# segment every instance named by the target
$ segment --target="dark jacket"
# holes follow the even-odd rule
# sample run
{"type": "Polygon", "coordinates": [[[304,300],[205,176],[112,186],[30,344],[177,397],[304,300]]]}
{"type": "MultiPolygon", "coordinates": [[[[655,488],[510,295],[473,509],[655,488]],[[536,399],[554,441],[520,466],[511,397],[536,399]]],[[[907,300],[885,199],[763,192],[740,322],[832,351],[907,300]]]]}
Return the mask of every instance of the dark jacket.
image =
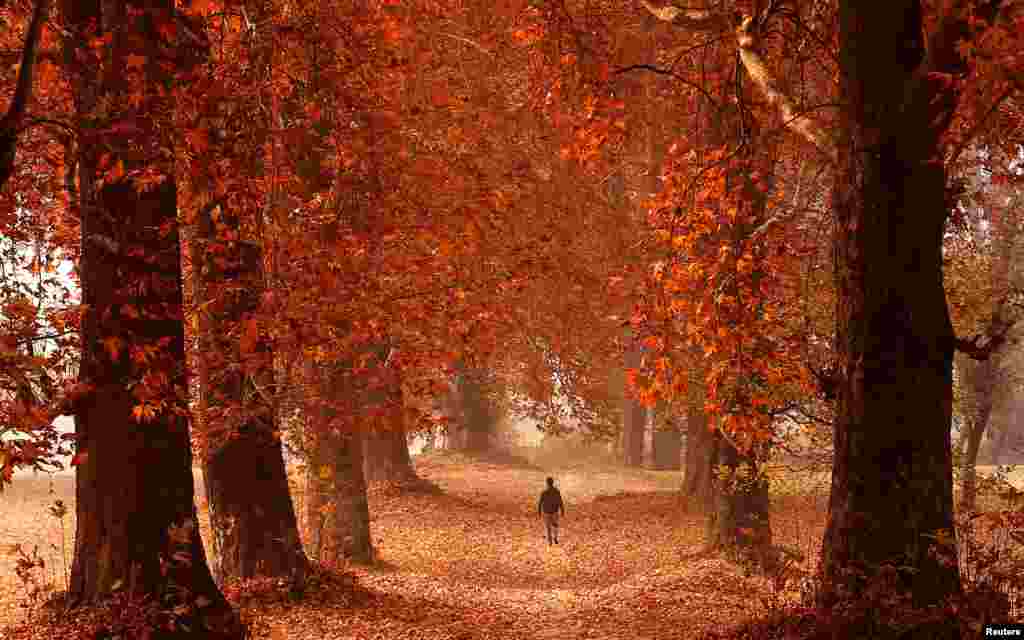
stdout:
{"type": "Polygon", "coordinates": [[[559,511],[564,515],[565,511],[562,497],[558,489],[554,487],[549,487],[542,492],[538,505],[538,513],[555,513],[559,511]]]}

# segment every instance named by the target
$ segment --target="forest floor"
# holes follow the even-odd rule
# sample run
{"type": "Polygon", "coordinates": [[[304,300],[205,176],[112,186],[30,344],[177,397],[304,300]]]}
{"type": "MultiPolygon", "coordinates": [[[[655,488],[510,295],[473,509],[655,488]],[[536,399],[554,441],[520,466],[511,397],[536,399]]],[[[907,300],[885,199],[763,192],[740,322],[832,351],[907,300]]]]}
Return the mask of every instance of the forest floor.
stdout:
{"type": "MultiPolygon", "coordinates": [[[[797,596],[792,586],[780,590],[769,578],[746,575],[742,568],[718,558],[702,556],[704,516],[684,513],[676,490],[680,474],[571,464],[542,468],[512,460],[481,461],[447,453],[416,457],[417,473],[440,491],[400,492],[389,486],[374,486],[370,492],[373,539],[380,559],[375,567],[349,567],[350,586],[293,604],[272,590],[232,592],[256,639],[416,639],[520,638],[529,639],[694,638],[705,630],[725,630],[797,596]],[[560,546],[547,545],[535,504],[547,475],[554,475],[567,502],[560,546]]],[[[36,544],[47,567],[33,571],[40,581],[63,587],[71,558],[74,500],[72,475],[18,477],[0,499],[0,639],[27,618],[28,593],[14,571],[18,555],[11,544],[30,550],[36,544]],[[71,511],[62,521],[47,511],[59,498],[71,511]]],[[[827,489],[785,491],[773,499],[774,542],[803,550],[809,560],[794,573],[811,570],[824,524],[827,489]]],[[[296,491],[297,510],[302,513],[301,488],[296,491]]]]}

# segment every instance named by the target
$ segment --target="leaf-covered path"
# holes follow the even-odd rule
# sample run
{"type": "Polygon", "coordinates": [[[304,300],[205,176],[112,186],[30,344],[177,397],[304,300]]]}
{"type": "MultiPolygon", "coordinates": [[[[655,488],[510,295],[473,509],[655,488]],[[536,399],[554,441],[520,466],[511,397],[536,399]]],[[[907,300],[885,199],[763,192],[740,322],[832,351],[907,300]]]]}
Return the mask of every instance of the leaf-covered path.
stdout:
{"type": "MultiPolygon", "coordinates": [[[[719,559],[700,556],[704,522],[701,514],[682,515],[677,493],[678,474],[607,468],[538,469],[522,465],[489,463],[447,455],[417,458],[417,472],[441,490],[432,492],[397,492],[383,485],[370,490],[373,537],[382,562],[371,568],[355,567],[344,581],[293,604],[278,589],[228,592],[252,624],[253,637],[276,640],[373,640],[501,638],[531,640],[561,640],[629,638],[695,638],[704,630],[733,626],[752,614],[763,614],[770,590],[763,580],[743,576],[741,570],[719,559]],[[535,504],[548,474],[555,476],[567,503],[560,545],[547,546],[535,504]]],[[[73,509],[74,485],[72,476],[56,476],[51,480],[23,477],[5,496],[0,526],[5,541],[40,544],[45,553],[61,548],[58,523],[46,510],[58,497],[73,509]]],[[[33,640],[55,637],[51,630],[32,625],[4,628],[22,617],[18,604],[24,601],[22,587],[13,576],[14,556],[2,555],[0,567],[0,637],[33,640]]],[[[790,518],[772,517],[777,541],[820,538],[821,509],[794,513],[802,534],[789,527],[790,518]]],[[[49,553],[46,567],[56,582],[62,564],[49,553]]],[[[296,492],[298,512],[303,514],[302,491],[296,492]]],[[[208,537],[208,523],[201,509],[203,534],[208,537]]],[[[69,538],[64,547],[69,561],[73,543],[69,538]]],[[[71,516],[65,531],[73,536],[74,520],[71,516]]]]}
{"type": "Polygon", "coordinates": [[[677,496],[666,488],[676,481],[670,474],[624,471],[553,470],[567,503],[560,545],[550,547],[544,540],[535,502],[548,471],[507,465],[475,463],[447,458],[431,458],[418,462],[418,472],[442,488],[442,493],[395,494],[382,488],[372,492],[373,531],[383,566],[355,571],[360,586],[351,598],[336,602],[262,606],[253,610],[259,636],[276,638],[521,638],[525,639],[692,638],[702,630],[734,625],[749,615],[765,611],[759,596],[765,585],[721,560],[700,557],[702,518],[681,515],[677,496]]]}

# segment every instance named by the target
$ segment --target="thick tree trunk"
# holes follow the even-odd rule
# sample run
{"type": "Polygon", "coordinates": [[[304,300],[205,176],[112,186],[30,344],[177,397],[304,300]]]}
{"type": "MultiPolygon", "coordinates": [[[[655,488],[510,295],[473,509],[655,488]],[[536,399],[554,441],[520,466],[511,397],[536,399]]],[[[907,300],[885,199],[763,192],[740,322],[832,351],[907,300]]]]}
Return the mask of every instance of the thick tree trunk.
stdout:
{"type": "Polygon", "coordinates": [[[865,579],[878,575],[883,564],[898,567],[896,589],[911,589],[916,605],[938,604],[959,590],[958,565],[952,548],[952,562],[943,562],[930,552],[935,534],[954,531],[950,432],[952,408],[952,364],[955,342],[943,288],[942,239],[947,210],[945,174],[937,141],[956,93],[940,88],[941,74],[916,74],[924,52],[920,3],[908,0],[883,3],[840,2],[842,85],[845,130],[840,150],[834,199],[837,294],[838,298],[836,343],[841,372],[834,432],[835,455],[827,526],[819,569],[824,582],[820,602],[826,605],[861,594],[865,579]]]}
{"type": "MultiPolygon", "coordinates": [[[[217,368],[208,367],[200,405],[204,411],[203,470],[211,521],[218,580],[251,578],[257,575],[289,578],[295,587],[301,587],[308,563],[302,548],[275,415],[274,399],[267,396],[274,391],[274,350],[266,333],[252,331],[266,286],[262,237],[250,242],[246,229],[261,229],[262,209],[249,210],[248,215],[256,224],[244,225],[239,212],[221,204],[217,218],[210,204],[198,215],[199,239],[206,255],[192,266],[206,294],[199,304],[206,304],[202,356],[219,362],[217,368]]],[[[224,119],[226,113],[218,102],[210,125],[236,134],[211,138],[242,139],[250,130],[250,124],[237,117],[224,119]]],[[[257,87],[273,50],[271,43],[261,40],[253,52],[263,63],[250,66],[248,79],[257,87]]],[[[264,0],[248,0],[249,17],[261,23],[269,13],[264,0]]],[[[266,143],[265,126],[251,140],[257,149],[266,143]]],[[[247,171],[257,175],[262,169],[252,165],[247,171]]],[[[244,112],[245,102],[236,107],[244,112]]]]}
{"type": "Polygon", "coordinates": [[[319,378],[318,397],[310,404],[310,412],[315,418],[307,423],[305,446],[308,455],[306,497],[308,544],[311,555],[318,560],[331,563],[338,563],[345,559],[361,562],[373,562],[374,554],[370,534],[369,511],[362,465],[362,437],[337,419],[338,413],[332,406],[334,381],[328,372],[318,371],[313,374],[319,378]]]}
{"type": "Polygon", "coordinates": [[[255,244],[241,241],[221,241],[219,237],[237,236],[240,226],[237,216],[223,208],[218,219],[225,233],[217,233],[210,210],[201,214],[199,236],[207,248],[202,275],[203,289],[214,298],[207,307],[210,313],[203,341],[203,358],[217,358],[219,365],[207,375],[210,387],[200,390],[204,397],[203,472],[211,520],[214,550],[218,560],[218,581],[264,575],[302,581],[307,563],[301,544],[280,441],[276,433],[273,407],[258,389],[272,389],[273,352],[264,336],[243,347],[238,337],[249,333],[241,327],[258,310],[264,286],[262,250],[255,244]]]}
{"type": "Polygon", "coordinates": [[[104,99],[107,112],[120,112],[140,127],[129,134],[90,124],[98,138],[83,146],[79,165],[82,247],[79,269],[84,307],[80,380],[90,391],[77,402],[75,419],[79,455],[76,470],[76,537],[69,596],[71,604],[95,603],[117,591],[159,603],[173,628],[161,637],[242,638],[245,630],[212,579],[199,535],[191,467],[191,449],[184,400],[187,396],[176,183],[169,170],[137,150],[157,150],[168,144],[148,115],[168,106],[151,95],[137,113],[126,102],[124,56],[135,52],[154,62],[149,72],[157,74],[160,36],[152,27],[158,17],[170,21],[174,3],[148,3],[138,17],[115,5],[113,15],[100,15],[100,4],[65,1],[61,12],[79,40],[67,43],[76,111],[83,117],[96,118],[95,104],[104,99]],[[169,179],[142,191],[129,178],[98,180],[110,167],[100,167],[100,155],[108,151],[129,171],[163,168],[169,179]],[[104,66],[92,57],[99,52],[88,46],[90,28],[96,24],[115,24],[138,38],[115,38],[112,55],[104,66]]]}
{"type": "Polygon", "coordinates": [[[297,587],[302,585],[308,562],[302,549],[280,441],[273,436],[272,423],[250,421],[238,430],[237,436],[209,455],[203,467],[215,547],[219,560],[219,576],[220,580],[247,578],[259,575],[289,578],[297,587]]]}

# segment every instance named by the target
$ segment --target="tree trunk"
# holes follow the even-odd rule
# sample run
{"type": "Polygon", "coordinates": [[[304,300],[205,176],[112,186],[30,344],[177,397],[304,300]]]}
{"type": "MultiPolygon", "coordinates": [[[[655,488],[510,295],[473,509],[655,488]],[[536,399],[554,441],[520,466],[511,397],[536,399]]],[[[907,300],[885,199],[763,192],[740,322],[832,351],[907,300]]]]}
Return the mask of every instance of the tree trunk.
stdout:
{"type": "Polygon", "coordinates": [[[430,430],[423,434],[423,443],[422,452],[425,453],[433,452],[436,447],[437,434],[435,429],[431,426],[430,430]]]}
{"type": "Polygon", "coordinates": [[[1013,421],[1009,421],[1000,429],[995,442],[992,447],[991,464],[995,465],[1019,463],[1020,455],[1019,451],[1024,440],[1020,434],[1021,428],[1013,421]]]}
{"type": "Polygon", "coordinates": [[[362,438],[363,454],[363,474],[366,482],[377,481],[402,482],[414,479],[415,475],[409,451],[405,420],[405,409],[402,374],[397,367],[389,366],[391,347],[386,344],[381,344],[372,350],[375,355],[374,363],[377,373],[374,377],[382,382],[381,388],[366,388],[366,401],[359,404],[368,408],[370,413],[376,417],[366,425],[362,438]]]}
{"type": "MultiPolygon", "coordinates": [[[[941,88],[946,79],[919,68],[924,52],[920,3],[908,0],[883,3],[840,2],[841,94],[845,100],[834,198],[837,305],[836,347],[840,370],[834,437],[835,460],[820,571],[824,583],[820,603],[826,605],[856,596],[885,563],[898,567],[896,588],[911,589],[916,605],[938,604],[960,589],[956,548],[949,549],[953,562],[944,562],[928,552],[937,533],[954,531],[951,464],[952,364],[955,342],[943,288],[942,241],[948,204],[945,200],[946,177],[937,141],[956,103],[955,91],[941,88]]],[[[928,61],[941,65],[947,52],[937,49],[928,61]]]]}
{"type": "Polygon", "coordinates": [[[977,463],[983,437],[990,423],[995,400],[994,396],[998,373],[998,363],[994,354],[988,360],[980,362],[968,361],[961,367],[966,390],[970,392],[969,400],[970,406],[964,439],[963,456],[961,460],[961,482],[960,511],[964,514],[970,514],[975,510],[977,488],[977,463]]]}
{"type": "Polygon", "coordinates": [[[710,489],[706,493],[706,543],[709,548],[721,549],[737,558],[743,558],[756,561],[764,570],[772,566],[771,550],[772,540],[769,513],[769,498],[768,483],[760,462],[766,456],[756,453],[742,454],[730,441],[718,434],[718,463],[710,472],[710,489]]]}
{"type": "MultiPolygon", "coordinates": [[[[166,99],[150,96],[137,108],[127,105],[125,55],[140,54],[155,63],[164,59],[152,18],[170,20],[173,2],[149,3],[138,18],[126,12],[126,6],[113,6],[114,14],[102,15],[99,3],[63,2],[62,13],[69,28],[80,36],[66,47],[76,110],[80,118],[89,118],[95,140],[83,146],[79,164],[82,246],[80,265],[83,308],[80,380],[90,391],[76,402],[75,413],[78,450],[76,473],[76,539],[69,591],[70,604],[92,604],[118,591],[160,604],[171,628],[163,637],[243,638],[246,631],[212,579],[200,538],[195,504],[187,415],[181,261],[177,219],[177,188],[171,169],[139,152],[173,145],[162,137],[162,129],[151,117],[167,109],[166,99]],[[138,190],[131,179],[110,177],[99,157],[108,151],[127,171],[161,169],[168,178],[148,190],[138,190]],[[103,65],[96,57],[109,51],[88,47],[90,28],[96,24],[114,24],[138,38],[115,37],[112,54],[103,65]],[[92,120],[102,99],[108,113],[117,113],[137,124],[131,133],[117,132],[92,120]]],[[[151,82],[164,81],[156,64],[150,64],[151,82]]]]}
{"type": "Polygon", "coordinates": [[[455,450],[480,452],[492,449],[496,439],[497,418],[485,392],[485,387],[481,372],[470,371],[459,362],[455,368],[455,375],[452,394],[453,418],[448,430],[447,448],[455,450]]]}
{"type": "Polygon", "coordinates": [[[654,408],[648,406],[644,411],[643,445],[642,460],[642,465],[644,468],[651,469],[655,467],[655,433],[654,428],[656,416],[654,408]]]}
{"type": "Polygon", "coordinates": [[[681,457],[682,451],[681,434],[675,430],[655,430],[653,444],[654,442],[653,467],[658,470],[670,470],[677,471],[681,469],[681,457]]]}
{"type": "MultiPolygon", "coordinates": [[[[204,415],[203,472],[211,520],[214,552],[218,558],[217,581],[257,576],[288,577],[300,588],[308,562],[302,549],[279,433],[276,426],[274,386],[274,351],[267,334],[258,330],[255,317],[266,289],[262,236],[251,242],[245,229],[261,229],[264,211],[254,206],[246,212],[251,224],[243,224],[241,211],[219,205],[219,217],[214,218],[212,203],[200,211],[198,239],[206,255],[192,266],[206,294],[198,303],[207,305],[202,340],[204,358],[219,361],[214,369],[207,366],[206,385],[202,390],[204,415]]],[[[213,135],[212,139],[243,139],[252,124],[238,117],[229,118],[219,102],[215,107],[211,127],[234,135],[213,135]]],[[[251,66],[247,73],[262,74],[272,55],[272,45],[264,40],[252,51],[261,63],[251,66]]],[[[256,23],[264,21],[269,12],[264,0],[248,0],[249,15],[256,23]]],[[[267,126],[252,134],[253,147],[260,148],[267,142],[267,126]]],[[[239,112],[259,109],[258,104],[236,106],[239,112]]],[[[257,87],[262,79],[256,74],[245,79],[257,87]]],[[[251,175],[262,172],[256,165],[246,169],[251,175]]],[[[252,164],[258,163],[259,155],[254,153],[252,164]]]]}
{"type": "Polygon", "coordinates": [[[683,471],[683,481],[682,492],[687,506],[701,508],[710,502],[711,480],[712,471],[718,464],[721,437],[717,431],[709,428],[709,420],[704,408],[703,378],[693,375],[687,391],[687,441],[683,471]]]}
{"type": "Polygon", "coordinates": [[[337,419],[339,413],[332,405],[332,387],[337,387],[328,371],[313,372],[319,379],[319,397],[311,403],[310,410],[315,419],[308,420],[305,447],[308,454],[306,491],[308,543],[312,556],[320,561],[338,563],[345,559],[361,562],[373,562],[374,554],[370,534],[369,511],[362,465],[361,436],[337,419]]]}
{"type": "Polygon", "coordinates": [[[366,432],[364,439],[364,475],[367,482],[381,481],[388,482],[400,482],[416,478],[409,452],[406,432],[402,420],[402,408],[390,411],[392,427],[366,432]]]}
{"type": "Polygon", "coordinates": [[[217,581],[265,576],[288,577],[302,583],[307,563],[301,544],[280,440],[276,433],[273,407],[264,395],[272,386],[273,352],[265,335],[249,339],[250,332],[244,326],[258,309],[264,285],[262,252],[257,244],[241,241],[221,241],[219,237],[237,237],[241,226],[237,215],[223,208],[218,219],[223,231],[217,232],[210,210],[200,213],[200,238],[207,246],[202,275],[203,288],[213,298],[207,308],[210,312],[203,341],[203,357],[219,359],[218,366],[208,374],[210,387],[200,390],[204,397],[203,471],[212,527],[214,551],[218,559],[217,581]]]}
{"type": "MultiPolygon", "coordinates": [[[[644,429],[646,420],[646,410],[636,397],[635,392],[627,376],[624,383],[623,398],[623,464],[632,467],[642,466],[643,458],[644,429]]],[[[642,361],[642,353],[637,342],[630,349],[626,354],[625,361],[626,369],[639,369],[642,361]]]]}

